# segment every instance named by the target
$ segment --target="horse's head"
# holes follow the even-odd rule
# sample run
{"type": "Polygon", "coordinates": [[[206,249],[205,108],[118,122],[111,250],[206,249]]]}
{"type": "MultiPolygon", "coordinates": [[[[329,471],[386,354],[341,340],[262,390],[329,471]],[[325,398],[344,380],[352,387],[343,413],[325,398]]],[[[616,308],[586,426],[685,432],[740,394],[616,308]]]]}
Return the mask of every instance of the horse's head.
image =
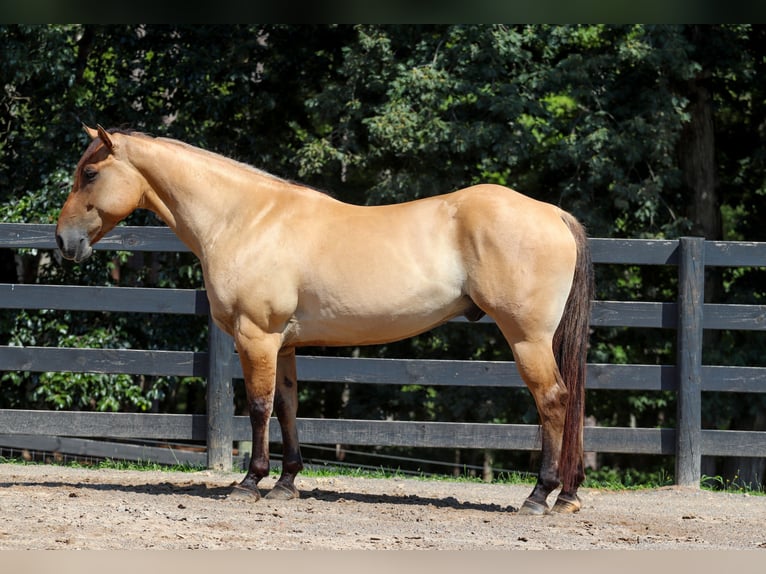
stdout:
{"type": "Polygon", "coordinates": [[[123,147],[122,135],[114,133],[110,134],[100,126],[96,129],[83,126],[92,140],[78,163],[74,178],[73,187],[60,213],[56,230],[56,241],[64,257],[80,263],[92,254],[92,246],[118,223],[140,205],[146,182],[139,172],[126,160],[123,147]]]}

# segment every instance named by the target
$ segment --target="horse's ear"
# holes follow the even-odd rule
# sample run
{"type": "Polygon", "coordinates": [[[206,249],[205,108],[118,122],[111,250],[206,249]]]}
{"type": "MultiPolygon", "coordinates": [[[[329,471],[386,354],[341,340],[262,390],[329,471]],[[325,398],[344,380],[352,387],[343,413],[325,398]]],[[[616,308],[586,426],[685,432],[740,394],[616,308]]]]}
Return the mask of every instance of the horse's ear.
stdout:
{"type": "Polygon", "coordinates": [[[98,131],[88,126],[83,122],[82,125],[83,131],[93,140],[94,140],[99,137],[98,136],[98,131]]]}
{"type": "Polygon", "coordinates": [[[97,124],[97,134],[107,148],[108,148],[111,153],[114,149],[114,145],[109,135],[105,129],[99,124],[97,124]]]}

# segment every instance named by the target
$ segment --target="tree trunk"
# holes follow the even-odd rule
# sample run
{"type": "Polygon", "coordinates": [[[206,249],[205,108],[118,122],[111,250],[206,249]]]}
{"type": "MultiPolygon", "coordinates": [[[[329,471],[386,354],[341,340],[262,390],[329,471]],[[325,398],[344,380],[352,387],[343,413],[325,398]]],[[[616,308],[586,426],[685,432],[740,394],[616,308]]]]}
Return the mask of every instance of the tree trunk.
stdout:
{"type": "MultiPolygon", "coordinates": [[[[689,210],[687,214],[692,224],[691,235],[701,236],[707,239],[720,239],[722,234],[719,201],[716,182],[716,168],[712,97],[705,81],[705,72],[686,83],[685,95],[689,98],[690,121],[683,128],[679,144],[679,163],[683,174],[684,190],[687,194],[689,210]]],[[[694,39],[699,41],[700,32],[693,32],[694,39]]]]}

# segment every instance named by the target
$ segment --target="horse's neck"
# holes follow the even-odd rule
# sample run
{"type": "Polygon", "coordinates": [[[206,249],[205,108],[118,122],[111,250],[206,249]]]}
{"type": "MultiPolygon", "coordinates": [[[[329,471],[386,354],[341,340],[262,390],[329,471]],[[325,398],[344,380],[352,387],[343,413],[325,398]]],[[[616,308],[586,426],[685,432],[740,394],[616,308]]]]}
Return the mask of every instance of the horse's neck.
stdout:
{"type": "Polygon", "coordinates": [[[131,145],[130,160],[150,184],[151,193],[147,194],[144,207],[153,211],[174,230],[179,237],[197,256],[201,256],[206,246],[213,244],[215,239],[242,210],[240,203],[246,198],[250,204],[259,201],[252,188],[257,187],[259,177],[256,172],[251,172],[235,163],[176,143],[148,139],[140,141],[140,145],[131,145]]]}

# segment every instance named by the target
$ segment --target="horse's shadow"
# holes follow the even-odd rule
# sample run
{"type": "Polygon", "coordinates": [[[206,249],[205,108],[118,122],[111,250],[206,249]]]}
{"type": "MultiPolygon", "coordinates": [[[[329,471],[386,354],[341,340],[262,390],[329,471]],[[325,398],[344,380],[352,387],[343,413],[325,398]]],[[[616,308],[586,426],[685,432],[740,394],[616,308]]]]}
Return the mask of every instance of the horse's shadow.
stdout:
{"type": "Polygon", "coordinates": [[[409,506],[432,506],[438,508],[450,508],[460,510],[476,510],[490,512],[517,512],[518,509],[510,505],[502,506],[497,504],[477,503],[466,501],[460,501],[451,495],[445,498],[425,497],[413,494],[402,495],[390,494],[373,494],[353,492],[341,492],[324,490],[315,488],[309,491],[301,491],[301,498],[335,502],[343,500],[371,504],[393,504],[409,506]]]}
{"type": "MultiPolygon", "coordinates": [[[[231,492],[233,485],[183,484],[176,484],[169,482],[138,484],[132,484],[50,481],[22,481],[18,482],[0,482],[0,489],[5,488],[24,486],[55,489],[72,489],[72,494],[81,489],[99,491],[110,491],[161,496],[177,494],[215,500],[226,500],[231,492]]],[[[459,510],[477,510],[487,512],[517,512],[518,509],[510,505],[502,506],[498,504],[476,503],[468,501],[461,502],[452,496],[443,498],[427,497],[411,494],[374,494],[355,492],[340,492],[315,488],[311,490],[302,490],[300,494],[301,500],[314,500],[328,502],[350,501],[365,504],[391,504],[407,506],[432,506],[436,508],[449,508],[459,510]]],[[[264,496],[269,489],[260,489],[264,496]]],[[[289,502],[280,502],[280,504],[289,504],[289,502]]]]}
{"type": "Polygon", "coordinates": [[[59,489],[72,489],[72,495],[81,490],[109,491],[139,494],[164,495],[180,494],[213,499],[225,499],[231,488],[227,486],[212,486],[204,484],[176,484],[168,482],[139,484],[123,484],[102,482],[96,483],[88,482],[32,481],[0,482],[0,489],[14,487],[29,487],[59,489]]]}

